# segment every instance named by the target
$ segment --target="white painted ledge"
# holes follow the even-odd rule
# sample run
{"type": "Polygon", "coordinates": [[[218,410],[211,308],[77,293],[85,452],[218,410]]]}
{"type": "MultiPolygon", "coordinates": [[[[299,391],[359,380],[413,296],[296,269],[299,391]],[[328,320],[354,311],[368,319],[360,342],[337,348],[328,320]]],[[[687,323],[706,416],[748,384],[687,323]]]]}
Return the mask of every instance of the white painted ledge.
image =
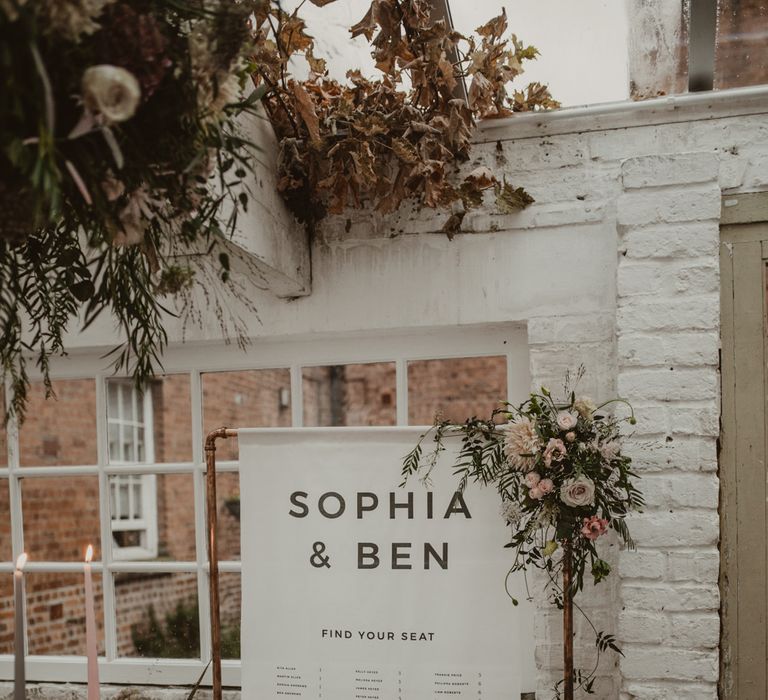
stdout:
{"type": "Polygon", "coordinates": [[[524,113],[501,119],[489,119],[479,123],[473,140],[478,143],[605,130],[758,114],[768,114],[768,86],[756,86],[718,91],[682,94],[634,102],[626,101],[567,108],[543,112],[524,113]]]}
{"type": "Polygon", "coordinates": [[[277,190],[277,166],[278,144],[272,127],[266,116],[250,116],[240,122],[246,137],[259,147],[254,177],[248,185],[250,192],[248,210],[239,214],[237,229],[229,245],[238,248],[246,254],[239,262],[236,255],[230,255],[234,267],[251,279],[260,287],[268,290],[278,297],[287,298],[308,295],[311,290],[310,247],[306,228],[296,220],[285,204],[277,190]]]}

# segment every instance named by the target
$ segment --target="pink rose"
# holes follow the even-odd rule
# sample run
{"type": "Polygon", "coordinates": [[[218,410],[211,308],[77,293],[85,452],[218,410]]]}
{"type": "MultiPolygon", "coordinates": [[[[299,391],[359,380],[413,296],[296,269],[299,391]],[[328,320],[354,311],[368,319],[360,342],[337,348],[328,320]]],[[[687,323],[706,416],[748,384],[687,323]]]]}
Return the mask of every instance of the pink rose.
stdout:
{"type": "Polygon", "coordinates": [[[539,490],[541,491],[544,496],[552,492],[554,488],[554,484],[552,480],[548,478],[546,478],[539,481],[538,486],[539,490]]]}
{"type": "Polygon", "coordinates": [[[582,477],[568,479],[563,482],[560,491],[560,498],[567,506],[575,508],[594,505],[595,491],[595,485],[593,481],[587,477],[581,476],[582,477]]]}
{"type": "Polygon", "coordinates": [[[539,474],[535,472],[530,472],[525,475],[524,480],[526,485],[529,489],[534,487],[539,483],[541,478],[539,474]]]}
{"type": "Polygon", "coordinates": [[[565,436],[566,442],[567,440],[570,444],[571,443],[575,442],[576,438],[576,434],[572,431],[569,431],[565,436]]]}
{"type": "Polygon", "coordinates": [[[606,532],[608,528],[608,520],[599,518],[598,516],[591,516],[593,517],[583,519],[583,525],[580,532],[588,540],[593,541],[606,532]]]}
{"type": "Polygon", "coordinates": [[[557,418],[557,423],[559,428],[563,431],[569,431],[576,427],[577,421],[577,417],[573,414],[569,412],[563,411],[558,413],[557,418]]]}
{"type": "Polygon", "coordinates": [[[558,438],[551,438],[544,452],[544,463],[549,467],[552,463],[561,461],[566,454],[566,447],[562,440],[558,438]]]}
{"type": "Polygon", "coordinates": [[[542,491],[539,486],[535,486],[530,489],[528,494],[531,499],[538,500],[544,495],[542,491]]]}

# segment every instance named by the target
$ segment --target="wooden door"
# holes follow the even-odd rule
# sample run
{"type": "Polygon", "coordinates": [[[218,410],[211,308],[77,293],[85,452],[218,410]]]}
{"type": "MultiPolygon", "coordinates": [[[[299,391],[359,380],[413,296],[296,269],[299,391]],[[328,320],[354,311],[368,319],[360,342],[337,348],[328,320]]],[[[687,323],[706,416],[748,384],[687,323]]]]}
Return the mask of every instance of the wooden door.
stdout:
{"type": "Polygon", "coordinates": [[[722,428],[720,462],[721,490],[721,588],[722,597],[721,697],[727,700],[765,700],[768,696],[768,648],[766,640],[767,585],[766,524],[766,313],[766,266],[768,262],[768,223],[724,226],[721,232],[721,312],[722,428]]]}

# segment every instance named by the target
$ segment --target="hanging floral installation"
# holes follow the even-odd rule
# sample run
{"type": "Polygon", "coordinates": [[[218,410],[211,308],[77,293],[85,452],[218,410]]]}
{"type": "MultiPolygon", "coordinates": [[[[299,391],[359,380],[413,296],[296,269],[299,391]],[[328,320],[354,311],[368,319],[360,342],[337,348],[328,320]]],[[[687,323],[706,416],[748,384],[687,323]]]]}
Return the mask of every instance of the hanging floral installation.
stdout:
{"type": "MultiPolygon", "coordinates": [[[[258,159],[239,126],[243,114],[267,115],[279,139],[279,189],[291,209],[312,230],[317,220],[351,206],[392,213],[405,202],[446,211],[445,231],[450,237],[459,230],[466,211],[482,204],[487,190],[500,210],[512,213],[534,201],[518,184],[498,180],[488,167],[478,167],[461,178],[457,166],[469,159],[474,121],[558,106],[545,86],[535,83],[509,93],[508,85],[538,53],[508,33],[505,12],[466,37],[432,15],[428,0],[373,0],[367,13],[349,32],[369,41],[379,77],[367,78],[353,67],[344,83],[331,79],[297,10],[288,14],[273,0],[0,0],[0,210],[0,363],[13,391],[11,410],[22,417],[29,385],[28,364],[35,362],[50,392],[49,359],[63,353],[67,326],[89,325],[106,312],[116,322],[115,370],[133,375],[140,386],[159,366],[167,338],[164,322],[167,313],[180,313],[187,319],[201,318],[194,298],[211,305],[222,327],[244,345],[248,330],[219,294],[233,294],[253,312],[251,297],[230,272],[230,247],[225,245],[247,205],[258,159]],[[299,81],[289,73],[298,60],[308,65],[308,77],[299,81]]],[[[310,0],[319,7],[336,0],[310,0]]]]}
{"type": "MultiPolygon", "coordinates": [[[[425,0],[373,0],[365,16],[350,29],[351,36],[368,39],[379,77],[370,80],[355,69],[348,70],[346,84],[329,78],[325,61],[315,55],[315,44],[298,12],[288,13],[275,4],[264,6],[256,16],[256,80],[266,88],[264,104],[280,141],[280,190],[300,219],[312,222],[328,214],[339,214],[347,207],[370,207],[383,214],[397,210],[404,201],[449,211],[444,229],[450,236],[459,230],[465,211],[482,204],[484,190],[493,190],[497,207],[509,214],[534,201],[521,187],[497,179],[488,167],[476,168],[456,183],[456,166],[468,160],[475,120],[504,117],[519,112],[558,107],[546,86],[536,83],[510,93],[509,84],[523,73],[523,64],[539,54],[510,33],[505,12],[478,28],[475,35],[465,36],[432,16],[432,3],[425,0]],[[309,78],[300,81],[291,76],[290,67],[301,63],[306,60],[309,78]],[[467,85],[466,98],[458,90],[460,82],[467,85]]],[[[316,5],[326,5],[336,0],[311,0],[316,5]]]]}
{"type": "Polygon", "coordinates": [[[461,441],[454,467],[460,491],[471,482],[495,488],[499,494],[501,516],[512,532],[507,546],[513,553],[509,573],[537,568],[546,573],[549,597],[567,619],[564,641],[564,677],[555,687],[555,698],[573,699],[574,687],[592,694],[601,653],[609,649],[621,653],[613,636],[597,630],[577,605],[595,634],[597,658],[592,670],[573,669],[573,611],[575,595],[583,589],[586,575],[597,585],[612,571],[597,549],[600,538],[612,530],[626,548],[635,548],[626,523],[628,513],[640,510],[645,502],[634,481],[638,476],[631,470],[631,459],[622,453],[622,423],[635,424],[634,413],[626,402],[617,398],[597,406],[587,397],[576,397],[567,376],[563,401],[554,400],[550,391],[544,387],[519,406],[503,405],[487,419],[471,418],[461,425],[446,421],[437,422],[403,461],[403,485],[413,477],[428,485],[448,439],[455,438],[461,441]],[[624,419],[610,414],[608,410],[615,404],[627,404],[631,413],[624,419]],[[425,451],[423,445],[431,437],[432,449],[425,451]]]}
{"type": "Polygon", "coordinates": [[[229,259],[217,244],[234,230],[238,214],[248,205],[245,181],[253,169],[253,147],[238,133],[236,117],[253,108],[259,93],[242,101],[242,88],[249,80],[253,44],[248,19],[260,3],[219,0],[28,0],[0,0],[0,209],[4,215],[0,228],[0,359],[5,376],[11,379],[16,412],[23,408],[28,384],[27,361],[33,356],[46,378],[50,356],[62,353],[64,332],[79,317],[86,325],[109,309],[126,341],[117,350],[117,367],[146,379],[157,365],[167,337],[163,324],[164,297],[186,290],[196,273],[194,257],[178,255],[200,250],[218,263],[208,274],[228,282],[229,259]]]}

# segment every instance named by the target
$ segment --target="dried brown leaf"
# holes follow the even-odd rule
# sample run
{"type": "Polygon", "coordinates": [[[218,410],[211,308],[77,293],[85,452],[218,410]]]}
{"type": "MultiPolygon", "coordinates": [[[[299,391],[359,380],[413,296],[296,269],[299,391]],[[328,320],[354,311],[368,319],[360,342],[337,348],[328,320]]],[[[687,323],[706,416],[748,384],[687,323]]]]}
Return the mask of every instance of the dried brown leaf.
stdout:
{"type": "Polygon", "coordinates": [[[403,138],[394,138],[391,143],[392,149],[397,158],[406,163],[413,164],[419,161],[418,153],[412,144],[403,138]]]}
{"type": "Polygon", "coordinates": [[[479,166],[473,170],[465,177],[465,181],[472,184],[478,188],[483,189],[490,187],[498,182],[490,169],[486,166],[479,166]]]}
{"type": "Polygon", "coordinates": [[[461,232],[461,225],[466,212],[462,211],[461,212],[453,213],[446,221],[441,230],[445,233],[450,240],[454,239],[455,234],[461,232]]]}
{"type": "Polygon", "coordinates": [[[350,32],[353,38],[363,34],[370,43],[372,39],[377,26],[374,16],[374,3],[372,2],[367,12],[362,19],[350,28],[350,32]]]}
{"type": "Polygon", "coordinates": [[[473,76],[468,93],[469,108],[483,115],[493,106],[493,86],[483,73],[477,71],[473,76]]]}
{"type": "Polygon", "coordinates": [[[522,187],[515,188],[508,184],[505,180],[502,184],[498,184],[496,188],[496,204],[499,211],[504,214],[513,214],[525,208],[535,201],[522,187]]]}
{"type": "Polygon", "coordinates": [[[489,20],[487,23],[476,29],[476,33],[480,36],[495,39],[501,38],[508,26],[505,8],[502,8],[502,14],[489,20]]]}
{"type": "Polygon", "coordinates": [[[293,82],[292,87],[296,109],[307,129],[311,141],[316,142],[320,140],[320,134],[319,119],[315,111],[314,105],[309,94],[302,84],[297,82],[293,82]]]}

